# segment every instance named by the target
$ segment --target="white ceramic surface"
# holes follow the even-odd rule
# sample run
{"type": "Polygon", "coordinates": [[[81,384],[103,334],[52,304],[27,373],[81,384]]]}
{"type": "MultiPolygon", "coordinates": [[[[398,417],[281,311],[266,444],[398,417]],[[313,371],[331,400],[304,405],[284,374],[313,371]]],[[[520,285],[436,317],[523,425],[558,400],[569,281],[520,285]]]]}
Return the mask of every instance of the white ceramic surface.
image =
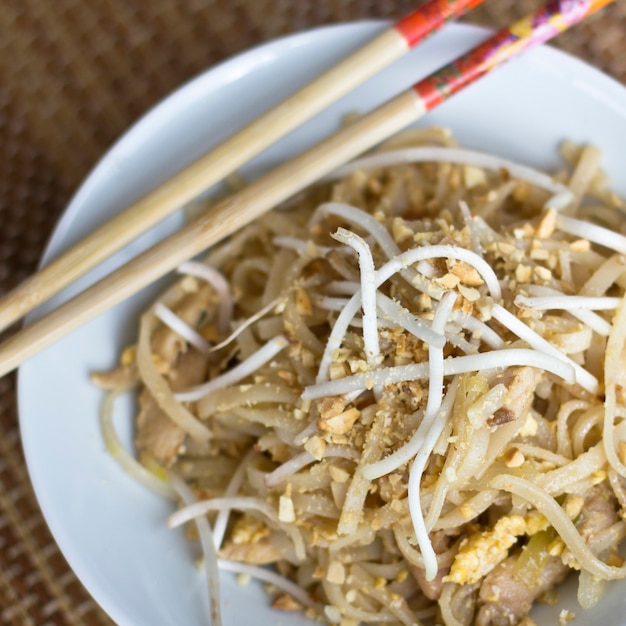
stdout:
{"type": "MultiPolygon", "coordinates": [[[[102,394],[88,382],[88,372],[114,365],[119,349],[134,337],[136,316],[154,292],[153,287],[95,320],[22,366],[19,377],[20,424],[30,474],[44,515],[64,555],[87,588],[116,622],[124,626],[194,626],[207,623],[202,600],[203,579],[192,563],[192,550],[179,533],[166,530],[164,522],[170,506],[134,483],[119,468],[104,448],[98,425],[98,410],[102,394]]],[[[58,225],[46,253],[46,261],[256,115],[382,29],[383,23],[360,23],[326,28],[282,39],[236,57],[188,83],[146,115],[116,143],[84,183],[58,225]]],[[[626,134],[626,89],[585,64],[545,46],[507,65],[429,115],[421,125],[448,125],[465,145],[547,168],[559,162],[554,151],[560,140],[591,141],[604,150],[606,168],[619,192],[626,195],[626,177],[621,173],[626,134]]],[[[487,32],[476,27],[452,25],[255,161],[248,172],[272,165],[337,127],[341,113],[369,109],[483,39],[487,32]]],[[[261,589],[253,584],[241,589],[229,575],[223,576],[225,624],[232,626],[310,623],[300,616],[272,612],[261,589]]],[[[576,626],[597,623],[613,626],[626,623],[626,584],[614,584],[599,608],[585,614],[569,596],[563,605],[577,613],[576,626]]],[[[181,222],[176,215],[128,248],[78,284],[79,289],[156,240],[181,222]]],[[[130,403],[120,404],[117,418],[126,441],[131,442],[130,403]]],[[[539,624],[555,624],[556,609],[549,609],[538,618],[539,624]]],[[[61,295],[66,299],[74,288],[61,295]]]]}

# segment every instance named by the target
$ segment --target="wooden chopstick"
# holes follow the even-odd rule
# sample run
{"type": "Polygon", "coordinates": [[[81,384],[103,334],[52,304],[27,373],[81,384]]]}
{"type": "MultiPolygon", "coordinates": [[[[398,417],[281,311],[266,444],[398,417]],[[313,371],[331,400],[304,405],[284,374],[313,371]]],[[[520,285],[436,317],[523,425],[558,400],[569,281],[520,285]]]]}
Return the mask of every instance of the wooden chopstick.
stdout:
{"type": "Polygon", "coordinates": [[[457,92],[519,53],[547,40],[613,0],[581,1],[575,2],[550,2],[541,9],[492,36],[483,43],[362,118],[270,172],[163,241],[151,248],[108,276],[0,345],[0,376],[5,374],[39,351],[116,304],[124,300],[191,257],[219,241],[345,162],[410,124],[457,92]]]}
{"type": "Polygon", "coordinates": [[[196,197],[281,138],[366,80],[399,58],[438,29],[447,21],[484,2],[484,0],[432,0],[403,18],[363,47],[193,163],[175,176],[106,223],[51,263],[0,299],[0,331],[6,328],[170,214],[196,197]]]}

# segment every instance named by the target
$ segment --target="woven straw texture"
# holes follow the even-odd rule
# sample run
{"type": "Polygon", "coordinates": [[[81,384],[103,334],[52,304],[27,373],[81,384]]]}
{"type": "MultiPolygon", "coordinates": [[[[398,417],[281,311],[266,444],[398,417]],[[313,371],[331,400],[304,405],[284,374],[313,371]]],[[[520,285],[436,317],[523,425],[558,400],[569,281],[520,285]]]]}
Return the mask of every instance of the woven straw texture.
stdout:
{"type": "MultiPolygon", "coordinates": [[[[268,39],[323,24],[370,18],[396,18],[417,6],[414,0],[132,0],[1,0],[0,5],[0,211],[0,293],[10,289],[32,271],[57,218],[81,180],[108,146],[144,111],[184,81],[218,61],[268,39]]],[[[0,378],[0,623],[8,626],[101,625],[112,623],[90,597],[64,561],[43,520],[29,482],[23,458],[17,424],[14,377],[0,378]]],[[[606,71],[622,82],[626,81],[626,5],[621,0],[559,38],[555,44],[606,71]]],[[[472,14],[470,20],[498,28],[538,6],[537,0],[491,0],[472,14]]]]}

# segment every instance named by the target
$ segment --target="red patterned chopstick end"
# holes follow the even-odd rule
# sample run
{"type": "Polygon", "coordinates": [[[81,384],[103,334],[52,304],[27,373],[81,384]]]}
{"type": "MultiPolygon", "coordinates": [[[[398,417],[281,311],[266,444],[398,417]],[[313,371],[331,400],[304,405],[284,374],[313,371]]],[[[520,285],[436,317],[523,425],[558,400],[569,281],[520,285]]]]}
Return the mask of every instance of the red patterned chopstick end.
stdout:
{"type": "Polygon", "coordinates": [[[420,81],[414,87],[425,109],[430,110],[443,103],[446,99],[502,64],[514,56],[534,46],[547,41],[614,0],[549,0],[545,5],[526,17],[520,19],[507,28],[503,29],[469,52],[420,81]]]}
{"type": "Polygon", "coordinates": [[[414,46],[438,29],[448,20],[459,16],[468,10],[483,3],[485,0],[430,0],[418,9],[398,21],[395,25],[396,30],[401,33],[410,47],[414,46]]]}

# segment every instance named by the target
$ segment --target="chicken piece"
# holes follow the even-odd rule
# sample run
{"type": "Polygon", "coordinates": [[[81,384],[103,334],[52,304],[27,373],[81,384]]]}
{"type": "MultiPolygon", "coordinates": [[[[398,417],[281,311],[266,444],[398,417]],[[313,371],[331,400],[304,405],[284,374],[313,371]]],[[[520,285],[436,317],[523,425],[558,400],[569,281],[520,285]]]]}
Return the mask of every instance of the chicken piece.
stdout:
{"type": "Polygon", "coordinates": [[[594,538],[602,531],[619,521],[619,517],[616,508],[616,500],[609,487],[604,484],[600,484],[592,488],[586,497],[580,513],[580,517],[577,521],[577,528],[582,537],[587,543],[591,543],[594,538]]]}
{"type": "Polygon", "coordinates": [[[476,626],[512,626],[519,623],[530,611],[535,600],[543,593],[563,581],[570,570],[561,560],[558,556],[552,556],[546,559],[544,567],[538,577],[534,579],[533,584],[529,586],[517,578],[514,574],[515,565],[519,557],[519,553],[508,558],[495,567],[484,579],[479,592],[479,607],[475,622],[476,626]]]}
{"type": "Polygon", "coordinates": [[[169,418],[160,408],[148,390],[144,388],[139,397],[140,410],[136,420],[136,430],[135,445],[141,460],[148,456],[168,468],[176,459],[182,447],[185,436],[185,432],[173,422],[169,418]]]}
{"type": "Polygon", "coordinates": [[[90,378],[93,383],[99,387],[106,390],[111,390],[126,389],[130,388],[137,383],[139,379],[138,374],[138,370],[134,364],[130,366],[121,365],[109,371],[96,372],[90,373],[90,378]]]}
{"type": "Polygon", "coordinates": [[[507,396],[502,407],[495,412],[487,421],[488,426],[496,427],[514,421],[523,416],[528,412],[532,404],[535,389],[541,377],[541,372],[534,368],[526,366],[507,369],[504,373],[493,381],[492,386],[502,383],[508,388],[507,396]]]}
{"type": "Polygon", "coordinates": [[[122,353],[119,365],[115,368],[109,371],[99,371],[91,373],[90,377],[92,382],[103,389],[112,390],[129,389],[139,382],[139,375],[136,363],[136,346],[128,346],[122,353]]]}
{"type": "MultiPolygon", "coordinates": [[[[160,408],[148,390],[144,388],[139,397],[140,410],[136,420],[136,430],[135,445],[140,457],[149,457],[154,459],[159,463],[167,467],[171,466],[181,451],[185,437],[185,432],[173,422],[160,408]]],[[[207,363],[207,357],[195,350],[190,350],[180,357],[171,381],[172,390],[176,391],[199,384],[204,381],[207,363]]]]}
{"type": "Polygon", "coordinates": [[[209,359],[206,355],[194,349],[191,349],[180,356],[173,371],[168,376],[172,390],[176,392],[201,384],[206,380],[207,370],[209,359]]]}

